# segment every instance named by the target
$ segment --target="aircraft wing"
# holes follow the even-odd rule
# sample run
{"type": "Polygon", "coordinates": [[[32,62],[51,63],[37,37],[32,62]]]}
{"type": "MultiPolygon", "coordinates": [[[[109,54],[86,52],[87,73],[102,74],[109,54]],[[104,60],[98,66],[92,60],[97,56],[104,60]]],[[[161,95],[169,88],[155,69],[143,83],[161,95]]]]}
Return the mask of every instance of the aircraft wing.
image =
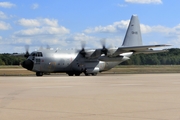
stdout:
{"type": "Polygon", "coordinates": [[[91,54],[90,58],[92,59],[93,57],[94,59],[99,57],[100,55],[101,57],[101,49],[97,49],[91,54]]]}
{"type": "MultiPolygon", "coordinates": [[[[164,47],[171,46],[169,45],[161,44],[159,45],[150,45],[134,46],[124,46],[120,47],[117,49],[110,50],[109,48],[108,52],[110,57],[113,57],[120,56],[118,55],[124,53],[129,52],[133,52],[133,54],[138,54],[142,53],[147,54],[157,53],[164,52],[168,52],[168,50],[154,50],[150,48],[164,47]]],[[[93,51],[87,51],[87,56],[88,56],[87,58],[91,59],[95,59],[99,58],[102,54],[102,49],[96,49],[93,51]]]]}
{"type": "Polygon", "coordinates": [[[113,56],[117,56],[122,53],[127,52],[134,52],[134,54],[145,53],[143,54],[157,53],[161,52],[165,52],[168,50],[153,50],[150,48],[164,47],[171,46],[169,45],[161,44],[159,45],[149,45],[135,46],[123,46],[118,48],[112,55],[113,56]]]}

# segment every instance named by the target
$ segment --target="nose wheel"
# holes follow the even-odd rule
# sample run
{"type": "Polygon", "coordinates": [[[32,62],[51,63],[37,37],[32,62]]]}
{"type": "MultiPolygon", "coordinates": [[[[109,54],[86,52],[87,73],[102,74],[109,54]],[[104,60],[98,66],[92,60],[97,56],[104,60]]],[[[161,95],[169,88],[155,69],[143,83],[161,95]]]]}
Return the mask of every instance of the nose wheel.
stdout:
{"type": "Polygon", "coordinates": [[[36,76],[43,76],[43,72],[36,72],[36,76]]]}

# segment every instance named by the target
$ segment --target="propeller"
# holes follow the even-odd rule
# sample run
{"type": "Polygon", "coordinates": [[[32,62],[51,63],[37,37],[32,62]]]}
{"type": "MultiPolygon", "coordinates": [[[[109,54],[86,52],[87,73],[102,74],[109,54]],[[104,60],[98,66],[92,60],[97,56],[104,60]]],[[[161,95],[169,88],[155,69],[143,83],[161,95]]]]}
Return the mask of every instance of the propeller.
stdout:
{"type": "Polygon", "coordinates": [[[82,48],[79,52],[84,58],[86,54],[85,47],[85,41],[82,41],[81,44],[81,48],[82,48]]]}
{"type": "Polygon", "coordinates": [[[28,58],[30,54],[29,53],[29,45],[26,45],[25,48],[26,52],[24,56],[26,58],[28,58]]]}
{"type": "Polygon", "coordinates": [[[107,55],[108,51],[108,49],[106,47],[106,40],[104,39],[102,39],[101,42],[102,47],[101,52],[101,54],[103,54],[107,55]]]}

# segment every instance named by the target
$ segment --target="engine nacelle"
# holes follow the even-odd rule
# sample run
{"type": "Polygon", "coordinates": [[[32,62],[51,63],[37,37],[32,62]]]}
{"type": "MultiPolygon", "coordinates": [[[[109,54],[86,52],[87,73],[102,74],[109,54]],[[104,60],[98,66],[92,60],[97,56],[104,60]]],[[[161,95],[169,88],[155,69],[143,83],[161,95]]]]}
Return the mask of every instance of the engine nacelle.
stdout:
{"type": "Polygon", "coordinates": [[[120,61],[124,61],[130,59],[130,57],[133,53],[134,52],[129,52],[127,53],[123,53],[118,56],[114,57],[102,56],[98,59],[101,61],[111,62],[120,61]]]}
{"type": "Polygon", "coordinates": [[[86,69],[86,73],[90,74],[91,73],[98,73],[100,71],[99,67],[94,67],[96,68],[90,68],[86,69]]]}
{"type": "Polygon", "coordinates": [[[113,62],[114,61],[121,61],[123,58],[123,56],[113,57],[102,56],[98,59],[101,61],[113,62]]]}

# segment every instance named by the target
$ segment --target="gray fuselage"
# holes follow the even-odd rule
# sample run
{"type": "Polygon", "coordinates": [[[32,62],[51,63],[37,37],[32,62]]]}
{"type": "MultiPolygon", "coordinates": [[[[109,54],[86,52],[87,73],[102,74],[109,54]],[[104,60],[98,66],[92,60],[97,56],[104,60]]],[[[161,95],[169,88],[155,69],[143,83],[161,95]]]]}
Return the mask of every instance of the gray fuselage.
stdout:
{"type": "Polygon", "coordinates": [[[104,56],[100,56],[99,59],[89,59],[84,57],[80,54],[78,52],[74,52],[74,50],[69,50],[65,51],[57,50],[44,49],[42,50],[35,51],[31,53],[27,60],[31,61],[33,64],[33,65],[30,69],[26,68],[29,70],[36,72],[48,73],[52,73],[63,72],[70,74],[80,74],[83,72],[90,74],[96,73],[108,70],[119,64],[125,60],[130,59],[128,58],[122,58],[124,57],[117,58],[117,61],[109,59],[111,58],[106,59],[106,57],[104,56]],[[102,60],[100,59],[105,60],[107,61],[101,61],[102,60]]]}

